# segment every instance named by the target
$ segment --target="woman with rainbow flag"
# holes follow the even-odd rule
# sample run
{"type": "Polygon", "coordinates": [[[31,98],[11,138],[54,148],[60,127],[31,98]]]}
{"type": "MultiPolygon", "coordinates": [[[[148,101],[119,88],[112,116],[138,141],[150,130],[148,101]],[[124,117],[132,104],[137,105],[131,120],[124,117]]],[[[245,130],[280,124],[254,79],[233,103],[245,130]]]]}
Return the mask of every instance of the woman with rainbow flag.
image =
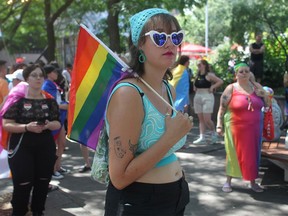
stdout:
{"type": "Polygon", "coordinates": [[[131,58],[130,65],[133,76],[124,78],[116,84],[109,98],[105,118],[106,126],[109,137],[109,168],[110,182],[106,193],[105,216],[122,215],[184,215],[185,207],[189,201],[189,191],[188,184],[184,177],[183,171],[175,152],[185,144],[187,134],[191,129],[193,125],[191,117],[175,110],[173,103],[175,96],[175,89],[166,81],[173,76],[169,69],[174,63],[177,55],[177,49],[183,41],[184,33],[181,29],[177,20],[166,9],[152,8],[141,11],[130,18],[131,34],[131,58]]]}

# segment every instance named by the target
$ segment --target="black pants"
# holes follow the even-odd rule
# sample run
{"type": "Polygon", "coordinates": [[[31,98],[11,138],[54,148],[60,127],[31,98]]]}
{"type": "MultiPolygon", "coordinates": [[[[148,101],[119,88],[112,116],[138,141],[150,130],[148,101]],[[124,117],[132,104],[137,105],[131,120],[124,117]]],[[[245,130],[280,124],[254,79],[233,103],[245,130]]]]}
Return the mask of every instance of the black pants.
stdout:
{"type": "Polygon", "coordinates": [[[189,191],[188,184],[184,178],[182,178],[176,182],[160,184],[133,183],[122,190],[118,190],[110,183],[108,187],[106,195],[105,212],[105,216],[137,216],[141,215],[152,216],[183,216],[184,214],[185,207],[189,202],[189,191]]]}
{"type": "MultiPolygon", "coordinates": [[[[48,187],[53,171],[56,158],[56,146],[52,136],[42,136],[39,134],[25,133],[19,148],[15,155],[11,158],[8,159],[9,165],[12,173],[13,187],[13,194],[11,203],[13,208],[13,212],[12,215],[25,215],[28,211],[29,199],[32,190],[31,210],[33,213],[41,215],[45,208],[45,204],[48,191],[48,187]]],[[[18,137],[14,135],[11,139],[12,141],[9,149],[14,149],[18,142],[18,137]]]]}
{"type": "Polygon", "coordinates": [[[263,61],[251,61],[250,64],[250,69],[253,74],[254,74],[255,78],[260,78],[261,80],[263,76],[264,66],[263,61]]]}

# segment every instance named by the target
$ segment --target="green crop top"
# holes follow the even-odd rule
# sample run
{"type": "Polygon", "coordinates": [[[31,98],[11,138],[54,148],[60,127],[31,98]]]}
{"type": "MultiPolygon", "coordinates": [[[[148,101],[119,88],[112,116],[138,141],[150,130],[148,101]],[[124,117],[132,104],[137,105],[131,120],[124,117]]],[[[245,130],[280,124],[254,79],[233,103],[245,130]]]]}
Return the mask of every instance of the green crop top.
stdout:
{"type": "MultiPolygon", "coordinates": [[[[136,156],[139,155],[150,147],[159,140],[165,131],[165,116],[156,109],[149,99],[144,93],[141,88],[136,85],[129,83],[119,83],[113,90],[108,100],[108,104],[111,97],[115,91],[119,88],[123,86],[129,86],[134,88],[139,91],[139,92],[142,97],[143,104],[145,115],[142,124],[142,128],[138,143],[136,152],[136,156]]],[[[185,144],[186,140],[186,136],[185,136],[179,140],[156,165],[156,167],[161,167],[178,160],[177,155],[176,157],[175,152],[181,148],[185,144]]],[[[167,82],[163,81],[165,83],[168,94],[170,100],[170,104],[174,105],[170,89],[167,82]]],[[[106,118],[106,113],[105,116],[105,121],[108,135],[109,133],[109,124],[106,118]]],[[[172,118],[177,115],[173,111],[172,118]]]]}

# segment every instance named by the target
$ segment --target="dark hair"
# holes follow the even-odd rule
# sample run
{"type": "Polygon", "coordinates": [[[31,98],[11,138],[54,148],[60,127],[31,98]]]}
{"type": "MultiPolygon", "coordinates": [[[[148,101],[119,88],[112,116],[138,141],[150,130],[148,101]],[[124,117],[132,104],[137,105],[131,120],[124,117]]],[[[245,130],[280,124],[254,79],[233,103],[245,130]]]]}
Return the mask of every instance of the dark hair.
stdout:
{"type": "Polygon", "coordinates": [[[0,66],[2,66],[6,64],[7,62],[4,60],[0,60],[0,66]]]}
{"type": "Polygon", "coordinates": [[[71,63],[67,63],[66,66],[66,68],[70,68],[71,69],[73,67],[71,63]]]}
{"type": "MultiPolygon", "coordinates": [[[[199,62],[205,66],[205,75],[209,74],[207,73],[210,72],[209,70],[210,68],[209,64],[206,60],[202,59],[199,61],[199,62]]],[[[198,78],[200,74],[200,72],[198,68],[196,78],[198,78]]]]}
{"type": "MultiPolygon", "coordinates": [[[[172,26],[175,25],[176,27],[176,31],[180,31],[182,29],[181,28],[177,20],[173,15],[169,14],[157,14],[153,16],[145,23],[145,24],[140,34],[139,41],[137,43],[141,45],[145,43],[146,39],[145,35],[144,34],[149,31],[158,27],[160,22],[162,22],[165,27],[168,31],[172,31],[172,26]]],[[[133,71],[134,71],[140,76],[144,74],[145,73],[143,63],[140,63],[138,59],[140,54],[140,52],[139,48],[132,44],[131,33],[129,39],[130,53],[131,59],[129,63],[129,65],[133,71]]],[[[165,74],[163,78],[163,79],[167,80],[171,80],[173,77],[171,71],[168,69],[165,74]]]]}
{"type": "Polygon", "coordinates": [[[46,66],[45,65],[44,61],[40,59],[37,59],[35,62],[35,64],[38,64],[42,67],[46,66]]]}
{"type": "Polygon", "coordinates": [[[185,55],[180,55],[178,59],[173,67],[174,68],[178,66],[179,64],[184,66],[187,62],[189,62],[190,59],[189,56],[185,55]]]}
{"type": "Polygon", "coordinates": [[[50,61],[52,62],[48,63],[56,68],[60,68],[60,67],[57,61],[50,61]]]}
{"type": "Polygon", "coordinates": [[[53,65],[49,64],[47,66],[46,64],[43,68],[47,76],[47,74],[49,74],[54,71],[57,71],[55,67],[53,65]]]}
{"type": "Polygon", "coordinates": [[[28,78],[31,73],[32,72],[36,69],[39,68],[40,68],[40,69],[42,72],[45,78],[46,73],[45,75],[45,72],[42,67],[38,64],[31,64],[27,66],[23,71],[23,77],[26,82],[28,78]]]}

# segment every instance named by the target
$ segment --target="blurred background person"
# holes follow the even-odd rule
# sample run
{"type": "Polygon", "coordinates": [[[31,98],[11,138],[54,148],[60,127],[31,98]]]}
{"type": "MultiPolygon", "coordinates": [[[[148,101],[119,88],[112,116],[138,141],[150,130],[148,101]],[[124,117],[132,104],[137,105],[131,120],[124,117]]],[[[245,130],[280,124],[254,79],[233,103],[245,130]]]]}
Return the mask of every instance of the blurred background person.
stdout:
{"type": "Polygon", "coordinates": [[[42,89],[52,95],[56,100],[59,106],[61,127],[59,130],[53,132],[54,136],[54,138],[56,141],[57,147],[57,151],[56,153],[58,158],[56,160],[54,172],[52,176],[53,179],[62,179],[64,178],[63,174],[66,174],[70,172],[69,170],[62,167],[61,164],[62,156],[65,148],[66,140],[66,132],[64,126],[65,118],[66,120],[68,106],[67,103],[62,103],[61,95],[60,93],[61,89],[59,87],[55,82],[57,79],[59,74],[56,68],[52,65],[44,65],[44,70],[46,74],[46,78],[43,84],[42,89]]]}
{"type": "Polygon", "coordinates": [[[168,82],[175,88],[176,92],[176,98],[174,102],[175,107],[177,111],[188,112],[188,107],[190,103],[189,94],[190,80],[189,71],[188,73],[189,61],[189,56],[184,55],[180,56],[176,64],[176,66],[172,69],[173,79],[168,82]]]}
{"type": "Polygon", "coordinates": [[[227,178],[225,183],[222,188],[222,192],[231,192],[232,190],[231,182],[233,177],[241,177],[245,180],[250,181],[250,186],[253,191],[258,192],[263,192],[263,188],[256,183],[255,180],[258,176],[258,172],[260,160],[260,154],[262,143],[263,119],[262,109],[264,105],[263,98],[267,105],[269,104],[267,95],[260,84],[256,82],[252,83],[250,80],[250,73],[249,66],[245,63],[239,63],[235,65],[235,70],[236,82],[227,86],[221,96],[219,109],[217,117],[217,133],[220,135],[224,135],[226,155],[226,172],[227,178]]]}
{"type": "Polygon", "coordinates": [[[71,81],[71,75],[73,67],[72,64],[68,63],[67,62],[66,67],[62,72],[63,77],[65,78],[68,84],[68,86],[70,85],[71,81]]]}
{"type": "Polygon", "coordinates": [[[264,58],[265,46],[263,42],[262,41],[262,35],[261,33],[257,33],[255,39],[257,40],[249,46],[250,54],[251,52],[250,59],[250,70],[254,75],[256,79],[257,82],[260,83],[262,79],[263,75],[264,65],[264,58]]]}
{"type": "Polygon", "coordinates": [[[84,146],[85,145],[80,144],[80,148],[84,162],[85,164],[80,168],[79,172],[81,173],[90,172],[91,170],[91,164],[89,155],[89,151],[88,147],[84,146]]]}
{"type": "Polygon", "coordinates": [[[13,187],[13,193],[11,202],[13,209],[12,215],[25,215],[28,211],[28,207],[31,193],[31,206],[30,208],[34,215],[43,215],[48,191],[48,187],[53,171],[54,164],[56,159],[56,147],[51,131],[58,129],[60,127],[59,116],[59,111],[57,103],[50,95],[40,90],[44,79],[44,71],[39,65],[31,65],[23,71],[23,76],[26,82],[22,82],[13,88],[11,95],[10,93],[1,110],[1,116],[3,116],[3,128],[10,133],[8,161],[12,173],[13,187]]]}
{"type": "Polygon", "coordinates": [[[285,116],[284,122],[281,127],[281,130],[288,129],[288,75],[287,70],[284,74],[283,79],[283,84],[285,91],[285,99],[284,114],[284,118],[285,116]]]}
{"type": "Polygon", "coordinates": [[[7,74],[6,77],[9,81],[10,81],[8,85],[9,91],[19,83],[22,81],[24,81],[23,74],[23,69],[18,69],[11,74],[7,74]]]}
{"type": "Polygon", "coordinates": [[[193,142],[193,144],[198,144],[210,142],[213,143],[217,142],[217,135],[215,131],[215,127],[214,123],[211,118],[214,108],[214,94],[215,90],[223,84],[223,80],[217,77],[214,73],[209,71],[210,66],[206,60],[202,59],[197,63],[198,69],[197,74],[195,78],[194,85],[195,96],[194,97],[194,110],[198,117],[199,123],[199,127],[200,135],[198,139],[193,142]],[[205,135],[206,127],[209,131],[208,138],[210,139],[206,140],[205,135]]]}
{"type": "MultiPolygon", "coordinates": [[[[273,117],[274,129],[274,137],[271,141],[270,139],[269,142],[273,141],[277,141],[280,139],[281,133],[281,125],[282,127],[284,120],[283,122],[283,117],[281,109],[277,102],[275,98],[273,98],[274,94],[274,93],[273,89],[267,86],[264,86],[263,88],[266,92],[266,93],[271,101],[272,113],[273,117]]],[[[263,141],[266,141],[264,137],[263,136],[263,141]]]]}
{"type": "Polygon", "coordinates": [[[0,105],[2,104],[5,98],[8,94],[9,92],[8,83],[5,76],[6,76],[7,72],[6,61],[2,60],[0,60],[0,105]]]}

